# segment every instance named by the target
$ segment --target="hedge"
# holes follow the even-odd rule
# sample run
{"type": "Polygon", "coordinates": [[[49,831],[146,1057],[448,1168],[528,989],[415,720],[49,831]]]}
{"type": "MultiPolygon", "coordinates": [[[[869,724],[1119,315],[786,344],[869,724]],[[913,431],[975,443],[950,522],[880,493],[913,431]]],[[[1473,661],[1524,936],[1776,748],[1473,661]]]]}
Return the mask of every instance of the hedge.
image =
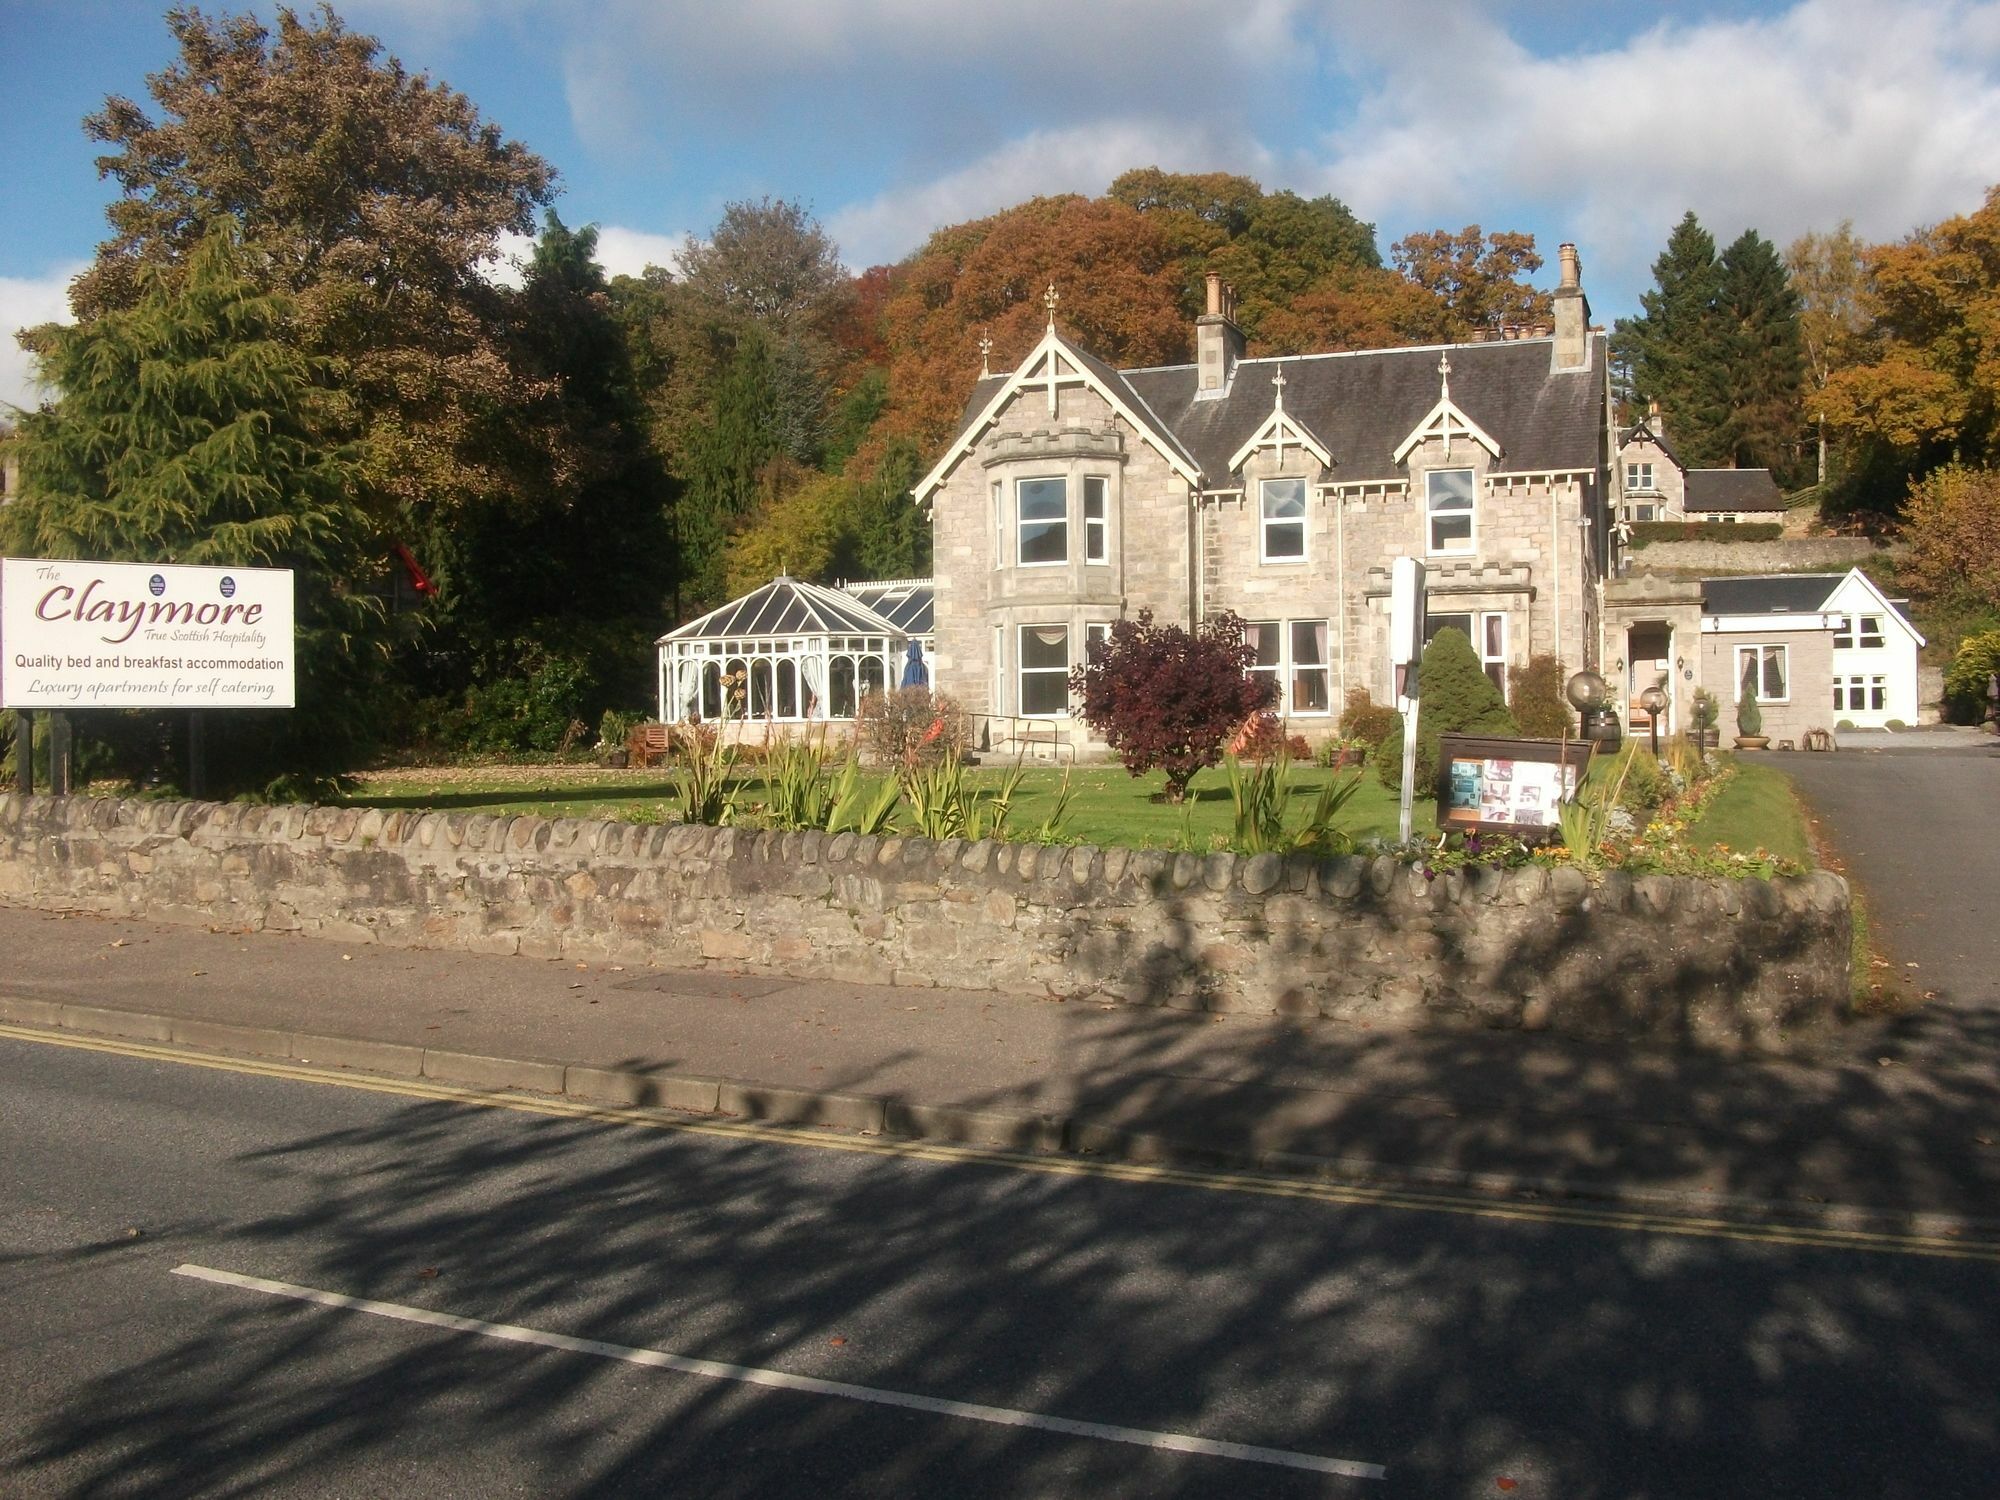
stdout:
{"type": "Polygon", "coordinates": [[[1632,524],[1630,546],[1636,550],[1655,542],[1696,541],[1735,542],[1775,541],[1783,535],[1782,523],[1735,523],[1709,520],[1681,522],[1638,522],[1632,524]]]}

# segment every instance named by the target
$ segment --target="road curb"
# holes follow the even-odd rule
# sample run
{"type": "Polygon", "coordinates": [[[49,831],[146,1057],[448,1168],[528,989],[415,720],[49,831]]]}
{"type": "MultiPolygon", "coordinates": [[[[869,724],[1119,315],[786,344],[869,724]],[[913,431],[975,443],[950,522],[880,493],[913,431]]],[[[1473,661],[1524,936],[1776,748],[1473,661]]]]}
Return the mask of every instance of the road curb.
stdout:
{"type": "Polygon", "coordinates": [[[1948,1237],[2000,1235],[2000,1219],[1867,1208],[1860,1205],[1742,1198],[1722,1194],[1382,1163],[1368,1159],[1232,1146],[1085,1118],[918,1104],[891,1096],[859,1095],[658,1071],[498,1057],[366,1039],[336,1037],[0,994],[0,1022],[31,1028],[158,1043],[483,1089],[557,1095],[586,1103],[740,1119],[781,1129],[814,1127],[1044,1156],[1065,1155],[1155,1167],[1254,1173],[1336,1186],[1566,1202],[1643,1213],[1722,1216],[1765,1222],[1803,1222],[1844,1230],[1948,1237]]]}

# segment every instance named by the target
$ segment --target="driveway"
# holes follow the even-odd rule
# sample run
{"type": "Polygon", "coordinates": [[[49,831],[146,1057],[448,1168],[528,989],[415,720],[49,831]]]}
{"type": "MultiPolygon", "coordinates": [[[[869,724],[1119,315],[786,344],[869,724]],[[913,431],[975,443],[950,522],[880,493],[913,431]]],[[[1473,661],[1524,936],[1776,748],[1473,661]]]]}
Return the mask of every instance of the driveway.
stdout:
{"type": "Polygon", "coordinates": [[[1867,750],[1774,757],[1771,762],[1790,774],[1868,902],[1877,945],[1912,980],[1958,1009],[1984,1008],[2000,1014],[2000,820],[2000,745],[1989,743],[1969,748],[1867,750]]]}

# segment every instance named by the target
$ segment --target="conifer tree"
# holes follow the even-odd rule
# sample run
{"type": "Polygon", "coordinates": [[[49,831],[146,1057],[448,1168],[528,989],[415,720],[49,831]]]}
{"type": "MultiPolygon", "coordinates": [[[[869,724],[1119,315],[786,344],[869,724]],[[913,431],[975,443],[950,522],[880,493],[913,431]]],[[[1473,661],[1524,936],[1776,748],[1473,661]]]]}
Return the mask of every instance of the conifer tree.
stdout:
{"type": "Polygon", "coordinates": [[[233,233],[219,226],[194,247],[182,275],[143,270],[131,305],[81,324],[44,331],[41,370],[62,394],[54,404],[23,416],[18,441],[23,493],[0,516],[0,543],[10,555],[199,565],[284,567],[295,570],[297,709],[289,711],[216,711],[209,746],[219,781],[238,787],[344,769],[370,729],[384,633],[378,586],[384,553],[353,442],[343,442],[324,362],[301,353],[287,336],[288,298],[254,286],[233,233]]]}
{"type": "MultiPolygon", "coordinates": [[[[1453,627],[1440,629],[1425,647],[1418,668],[1420,691],[1415,792],[1420,797],[1433,795],[1437,771],[1440,737],[1447,732],[1513,736],[1519,732],[1502,694],[1486,674],[1465,633],[1453,627]]],[[[1400,790],[1405,723],[1399,714],[1394,728],[1374,754],[1379,778],[1393,790],[1400,790]]]]}
{"type": "Polygon", "coordinates": [[[1738,467],[1762,467],[1786,473],[1798,462],[1795,444],[1799,434],[1799,401],[1804,372],[1798,300],[1776,247],[1753,230],[1747,230],[1721,255],[1718,306],[1726,321],[1729,413],[1722,430],[1729,461],[1738,467]]]}
{"type": "Polygon", "coordinates": [[[1655,289],[1642,295],[1642,316],[1618,321],[1614,337],[1615,351],[1630,369],[1633,398],[1639,403],[1659,401],[1675,452],[1688,467],[1721,466],[1728,450],[1724,429],[1729,413],[1727,375],[1729,333],[1717,307],[1722,277],[1713,239],[1690,210],[1678,224],[1653,268],[1655,289]]]}

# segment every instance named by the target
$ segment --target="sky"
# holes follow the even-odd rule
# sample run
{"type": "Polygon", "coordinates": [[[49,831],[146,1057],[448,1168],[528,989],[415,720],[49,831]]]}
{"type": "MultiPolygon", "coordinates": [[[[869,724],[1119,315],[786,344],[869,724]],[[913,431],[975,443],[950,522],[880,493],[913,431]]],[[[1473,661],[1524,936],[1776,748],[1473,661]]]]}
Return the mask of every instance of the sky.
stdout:
{"type": "MultiPolygon", "coordinates": [[[[1100,193],[1128,167],[1235,172],[1310,196],[1331,192],[1375,228],[1382,253],[1409,231],[1470,225],[1535,233],[1552,285],[1558,242],[1578,243],[1595,321],[1632,314],[1671,226],[1691,208],[1722,244],[1751,227],[1778,243],[1850,219],[1863,238],[1885,241],[1974,206],[2000,177],[2000,0],[1237,0],[542,0],[344,0],[335,9],[407,64],[468,94],[490,120],[558,167],[565,222],[598,224],[607,269],[634,273],[712,228],[727,202],[771,195],[808,204],[855,269],[903,258],[934,230],[1049,192],[1100,193]]],[[[160,0],[0,0],[0,330],[67,316],[64,289],[103,238],[111,185],[98,179],[80,121],[114,93],[144,101],[145,76],[172,60],[160,0]]],[[[0,403],[32,401],[29,361],[0,338],[0,403]]],[[[208,0],[209,11],[274,7],[208,0]]]]}

